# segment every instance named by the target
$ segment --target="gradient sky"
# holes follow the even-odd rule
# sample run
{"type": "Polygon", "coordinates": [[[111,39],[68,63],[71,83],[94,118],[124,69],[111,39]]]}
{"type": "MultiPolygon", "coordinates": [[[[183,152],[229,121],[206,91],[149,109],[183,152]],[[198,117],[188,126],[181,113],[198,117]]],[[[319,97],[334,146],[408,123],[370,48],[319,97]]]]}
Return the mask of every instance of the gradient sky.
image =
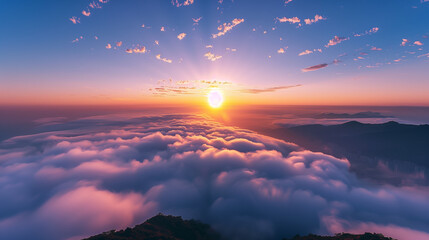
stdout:
{"type": "Polygon", "coordinates": [[[429,39],[429,2],[424,0],[333,0],[327,1],[305,0],[251,0],[196,0],[192,1],[148,0],[121,0],[13,1],[1,0],[0,5],[0,105],[17,104],[103,104],[204,103],[207,90],[214,87],[223,89],[227,101],[238,103],[360,105],[429,105],[427,68],[429,61],[428,49],[429,39]],[[78,19],[74,25],[72,18],[78,19]]]}

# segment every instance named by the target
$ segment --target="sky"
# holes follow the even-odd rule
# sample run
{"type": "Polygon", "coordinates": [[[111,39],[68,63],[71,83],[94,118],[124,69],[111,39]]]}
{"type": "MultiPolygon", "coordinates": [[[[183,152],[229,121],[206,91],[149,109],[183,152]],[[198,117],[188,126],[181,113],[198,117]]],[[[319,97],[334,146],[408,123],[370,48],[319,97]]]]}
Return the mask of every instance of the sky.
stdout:
{"type": "Polygon", "coordinates": [[[142,104],[206,104],[206,93],[212,88],[220,89],[225,96],[225,102],[234,104],[349,105],[401,105],[429,106],[427,73],[429,34],[429,0],[353,0],[345,1],[287,0],[253,1],[245,0],[173,0],[122,0],[14,1],[0,0],[0,105],[101,105],[142,104]]]}

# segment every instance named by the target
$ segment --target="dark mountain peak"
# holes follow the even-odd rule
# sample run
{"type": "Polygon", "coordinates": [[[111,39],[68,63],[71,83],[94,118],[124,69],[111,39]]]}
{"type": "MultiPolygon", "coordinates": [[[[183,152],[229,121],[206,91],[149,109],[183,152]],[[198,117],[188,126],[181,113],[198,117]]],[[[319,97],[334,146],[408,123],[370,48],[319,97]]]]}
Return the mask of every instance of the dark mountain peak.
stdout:
{"type": "Polygon", "coordinates": [[[351,121],[347,122],[341,125],[346,126],[360,126],[364,125],[363,123],[356,121],[351,121]]]}
{"type": "Polygon", "coordinates": [[[147,240],[219,240],[221,236],[208,225],[195,220],[183,220],[182,218],[169,215],[158,214],[145,222],[132,228],[128,228],[124,230],[117,231],[113,230],[86,239],[89,240],[138,240],[142,239],[147,240]]]}

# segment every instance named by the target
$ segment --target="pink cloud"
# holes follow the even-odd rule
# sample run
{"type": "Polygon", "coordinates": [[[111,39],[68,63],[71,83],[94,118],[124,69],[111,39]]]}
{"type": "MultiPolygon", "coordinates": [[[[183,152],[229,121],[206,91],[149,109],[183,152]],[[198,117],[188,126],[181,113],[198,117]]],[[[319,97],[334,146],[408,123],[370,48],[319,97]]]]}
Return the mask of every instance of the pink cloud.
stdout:
{"type": "Polygon", "coordinates": [[[347,37],[342,37],[336,36],[332,39],[331,39],[327,45],[324,46],[327,48],[328,48],[328,47],[336,45],[344,41],[349,40],[349,38],[347,37]]]}
{"type": "Polygon", "coordinates": [[[212,34],[212,38],[216,38],[224,35],[238,25],[244,22],[244,19],[240,19],[236,18],[230,23],[225,23],[219,26],[218,29],[219,32],[216,34],[212,34]]]}
{"type": "Polygon", "coordinates": [[[314,19],[305,19],[304,22],[308,25],[315,23],[321,20],[325,20],[327,19],[319,15],[315,15],[314,19]]]}

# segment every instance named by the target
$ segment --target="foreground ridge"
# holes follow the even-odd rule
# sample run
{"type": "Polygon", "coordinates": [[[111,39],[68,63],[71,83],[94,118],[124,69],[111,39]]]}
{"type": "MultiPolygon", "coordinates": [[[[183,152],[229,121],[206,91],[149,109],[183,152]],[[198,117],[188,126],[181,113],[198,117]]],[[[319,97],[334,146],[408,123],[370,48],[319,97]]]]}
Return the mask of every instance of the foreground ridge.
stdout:
{"type": "MultiPolygon", "coordinates": [[[[179,216],[163,215],[161,213],[151,218],[142,224],[137,225],[133,228],[129,228],[118,231],[112,230],[83,240],[219,240],[224,238],[207,224],[194,220],[184,220],[179,216]]],[[[298,235],[290,239],[285,238],[282,240],[393,240],[392,238],[383,236],[382,234],[368,233],[357,235],[345,233],[341,233],[334,236],[320,236],[311,234],[307,236],[300,236],[298,235]]]]}
{"type": "Polygon", "coordinates": [[[142,224],[137,225],[133,228],[128,228],[124,230],[116,231],[114,230],[97,235],[86,239],[87,240],[138,240],[142,239],[147,240],[217,240],[221,239],[220,235],[216,232],[208,225],[196,220],[184,220],[180,217],[168,215],[159,214],[151,218],[142,224]]]}

